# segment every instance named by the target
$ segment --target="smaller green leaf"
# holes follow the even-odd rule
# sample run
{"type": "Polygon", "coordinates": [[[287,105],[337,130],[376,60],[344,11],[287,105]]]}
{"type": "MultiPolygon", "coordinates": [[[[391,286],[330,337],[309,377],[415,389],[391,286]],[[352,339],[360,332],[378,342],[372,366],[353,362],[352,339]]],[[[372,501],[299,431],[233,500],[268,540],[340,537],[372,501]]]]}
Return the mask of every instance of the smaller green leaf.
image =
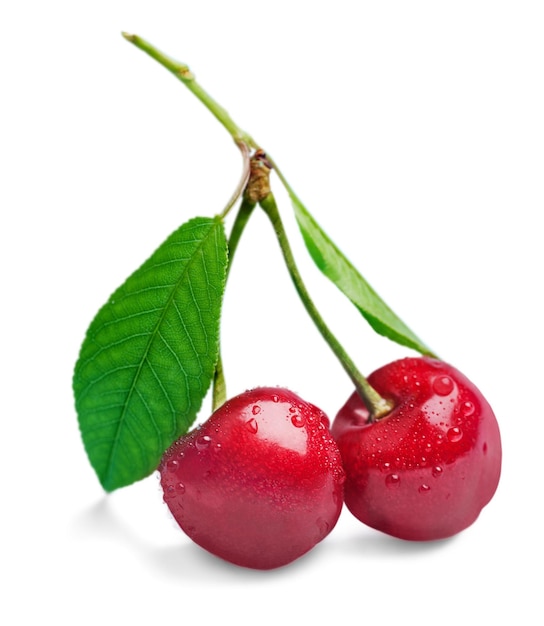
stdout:
{"type": "Polygon", "coordinates": [[[115,291],[90,324],[75,367],[73,387],[82,439],[91,464],[105,490],[112,491],[146,477],[156,469],[164,452],[173,441],[188,430],[195,418],[210,384],[218,354],[219,322],[227,269],[227,243],[221,219],[193,218],[169,236],[145,263],[115,291]]]}
{"type": "Polygon", "coordinates": [[[356,307],[376,332],[402,345],[406,346],[426,355],[433,355],[429,348],[417,337],[380,297],[326,234],[313,217],[294,194],[290,193],[297,221],[307,248],[313,260],[322,273],[330,279],[338,288],[356,307]]]}

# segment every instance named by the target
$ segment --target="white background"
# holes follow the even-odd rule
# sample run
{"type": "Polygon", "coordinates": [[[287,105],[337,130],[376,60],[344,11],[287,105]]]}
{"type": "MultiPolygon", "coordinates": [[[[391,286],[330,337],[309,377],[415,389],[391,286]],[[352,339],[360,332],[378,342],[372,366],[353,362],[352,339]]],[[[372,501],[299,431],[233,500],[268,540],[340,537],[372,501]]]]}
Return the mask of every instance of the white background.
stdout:
{"type": "MultiPolygon", "coordinates": [[[[4,572],[0,618],[3,624],[54,623],[89,624],[194,623],[415,624],[542,623],[541,565],[544,555],[541,528],[543,404],[542,276],[544,12],[541,1],[509,1],[258,2],[246,0],[181,2],[174,1],[3,2],[0,18],[1,361],[2,365],[0,566],[4,572]],[[227,133],[180,83],[121,37],[120,31],[136,32],[191,67],[200,82],[275,159],[296,191],[327,232],[390,305],[437,352],[468,375],[488,397],[499,419],[504,445],[503,477],[495,498],[472,527],[450,541],[427,545],[398,542],[364,527],[344,511],[334,532],[306,557],[287,567],[266,573],[234,568],[194,547],[169,518],[155,476],[105,497],[87,461],[79,436],[71,389],[72,369],[88,323],[111,292],[180,224],[194,215],[214,215],[222,209],[238,180],[241,160],[227,133]]],[[[230,395],[256,385],[285,385],[333,416],[352,390],[349,381],[303,311],[282,265],[274,237],[264,217],[256,213],[240,247],[224,304],[223,347],[230,395]]],[[[363,373],[409,352],[374,334],[346,300],[308,262],[282,187],[273,182],[304,277],[325,317],[363,373]]],[[[201,421],[211,406],[206,398],[201,421]]]]}

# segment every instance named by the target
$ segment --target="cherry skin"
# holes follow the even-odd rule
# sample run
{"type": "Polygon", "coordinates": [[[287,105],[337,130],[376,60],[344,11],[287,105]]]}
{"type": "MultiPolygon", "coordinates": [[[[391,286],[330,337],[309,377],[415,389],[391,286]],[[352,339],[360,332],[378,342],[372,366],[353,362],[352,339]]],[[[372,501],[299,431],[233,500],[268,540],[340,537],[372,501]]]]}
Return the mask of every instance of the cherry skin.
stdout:
{"type": "Polygon", "coordinates": [[[368,381],[381,396],[393,402],[394,407],[390,413],[378,420],[370,421],[368,411],[357,393],[351,396],[335,418],[331,430],[340,448],[346,474],[345,503],[353,515],[368,526],[401,539],[421,541],[442,539],[456,534],[472,524],[497,490],[501,469],[501,442],[498,424],[492,409],[481,393],[462,373],[444,362],[426,357],[402,359],[384,366],[369,376],[368,381]]]}
{"type": "Polygon", "coordinates": [[[329,420],[321,410],[286,389],[263,387],[247,391],[229,400],[213,413],[205,423],[177,441],[164,455],[159,468],[165,501],[181,529],[196,543],[213,554],[239,566],[266,570],[286,565],[306,553],[329,534],[336,524],[343,506],[343,485],[345,477],[338,448],[329,431],[329,420]]]}

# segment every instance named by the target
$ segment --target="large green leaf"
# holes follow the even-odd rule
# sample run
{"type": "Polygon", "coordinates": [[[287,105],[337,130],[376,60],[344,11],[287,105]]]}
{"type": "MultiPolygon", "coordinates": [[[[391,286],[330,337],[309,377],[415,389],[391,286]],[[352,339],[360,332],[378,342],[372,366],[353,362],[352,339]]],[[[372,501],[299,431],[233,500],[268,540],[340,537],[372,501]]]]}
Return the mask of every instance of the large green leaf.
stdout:
{"type": "Polygon", "coordinates": [[[431,351],[406,325],[379,296],[326,234],[309,212],[295,195],[290,193],[297,221],[307,248],[316,265],[352,302],[376,332],[400,344],[416,350],[422,354],[433,355],[431,351]]]}
{"type": "Polygon", "coordinates": [[[211,381],[218,353],[219,318],[226,277],[227,247],[223,224],[218,218],[194,218],[183,225],[170,236],[139,269],[134,272],[99,311],[87,331],[74,372],[73,386],[81,434],[90,461],[105,491],[112,491],[146,477],[156,469],[165,450],[175,439],[186,432],[194,421],[211,381]]]}

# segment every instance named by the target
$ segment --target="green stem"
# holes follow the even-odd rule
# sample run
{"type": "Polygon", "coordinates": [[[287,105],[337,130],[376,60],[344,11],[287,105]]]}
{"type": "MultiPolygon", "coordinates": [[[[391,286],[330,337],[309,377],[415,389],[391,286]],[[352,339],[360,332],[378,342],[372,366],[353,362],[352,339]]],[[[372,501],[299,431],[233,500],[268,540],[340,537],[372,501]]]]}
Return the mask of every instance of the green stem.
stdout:
{"type": "Polygon", "coordinates": [[[221,406],[222,406],[227,399],[227,395],[226,384],[221,356],[221,352],[219,350],[217,361],[214,372],[212,394],[212,413],[216,411],[221,406]]]}
{"type": "MultiPolygon", "coordinates": [[[[244,198],[238,211],[229,237],[228,246],[229,261],[227,271],[227,280],[229,274],[233,259],[244,229],[256,205],[245,198],[244,198]]],[[[227,400],[227,392],[221,353],[220,349],[214,375],[212,397],[212,411],[214,411],[222,405],[227,400]]]]}
{"type": "Polygon", "coordinates": [[[342,346],[327,325],[318,311],[306,288],[295,261],[273,194],[271,192],[260,204],[270,220],[276,234],[287,268],[300,298],[319,331],[348,374],[369,411],[372,420],[380,419],[389,413],[393,407],[391,403],[381,397],[360,372],[342,346]]]}
{"type": "Polygon", "coordinates": [[[123,37],[147,54],[168,70],[190,90],[216,118],[224,127],[229,133],[237,144],[243,143],[248,146],[257,149],[257,145],[250,135],[238,127],[225,109],[210,96],[200,85],[197,81],[187,65],[177,62],[160,51],[144,39],[136,35],[123,32],[123,37]]]}
{"type": "Polygon", "coordinates": [[[229,253],[229,272],[233,258],[246,225],[256,205],[255,203],[244,198],[238,212],[229,237],[228,247],[229,253]]]}
{"type": "Polygon", "coordinates": [[[251,172],[251,162],[249,148],[244,142],[236,142],[242,154],[243,164],[242,174],[236,188],[224,209],[219,216],[223,220],[238,201],[246,188],[250,178],[251,172]]]}

